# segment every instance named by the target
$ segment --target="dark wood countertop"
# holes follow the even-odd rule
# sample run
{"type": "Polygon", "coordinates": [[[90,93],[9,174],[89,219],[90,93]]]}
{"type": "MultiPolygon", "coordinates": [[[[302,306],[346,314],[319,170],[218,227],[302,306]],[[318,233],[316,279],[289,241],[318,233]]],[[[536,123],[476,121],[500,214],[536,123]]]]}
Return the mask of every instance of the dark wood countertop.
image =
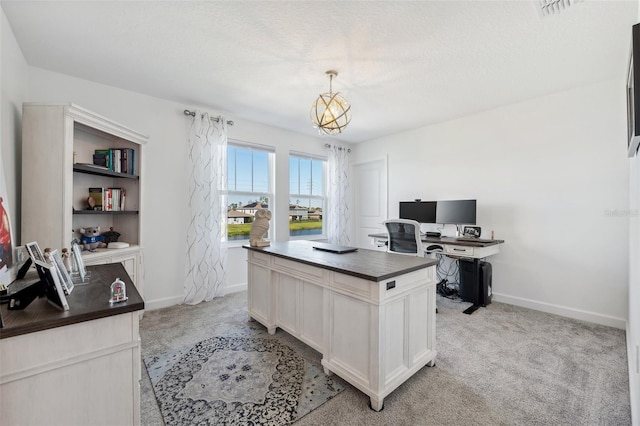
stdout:
{"type": "MultiPolygon", "coordinates": [[[[497,239],[491,240],[486,239],[470,240],[461,240],[454,237],[432,237],[422,236],[420,240],[424,243],[438,244],[457,245],[461,246],[484,247],[500,244],[504,243],[506,241],[497,239]]],[[[388,237],[386,233],[377,233],[373,234],[369,234],[368,236],[374,238],[382,238],[386,239],[388,237]]]]}
{"type": "MultiPolygon", "coordinates": [[[[87,270],[91,272],[91,277],[89,283],[84,285],[76,285],[70,295],[66,296],[70,310],[62,311],[50,304],[46,297],[38,298],[23,310],[8,310],[6,302],[0,306],[4,327],[0,329],[0,339],[6,338],[111,316],[140,310],[144,310],[144,301],[132,282],[121,262],[102,265],[88,266],[87,270]],[[109,303],[111,283],[118,277],[125,283],[128,300],[111,305],[109,303]]],[[[15,291],[14,286],[26,286],[18,280],[9,287],[10,292],[15,291]]],[[[37,282],[37,277],[29,281],[37,282]]],[[[25,278],[25,283],[29,280],[25,278]]]]}
{"type": "Polygon", "coordinates": [[[244,244],[243,248],[291,260],[372,281],[379,282],[396,276],[432,266],[437,264],[437,260],[428,258],[396,254],[359,248],[356,252],[339,254],[321,251],[313,248],[316,242],[304,240],[285,242],[273,242],[267,247],[252,247],[244,244]]]}

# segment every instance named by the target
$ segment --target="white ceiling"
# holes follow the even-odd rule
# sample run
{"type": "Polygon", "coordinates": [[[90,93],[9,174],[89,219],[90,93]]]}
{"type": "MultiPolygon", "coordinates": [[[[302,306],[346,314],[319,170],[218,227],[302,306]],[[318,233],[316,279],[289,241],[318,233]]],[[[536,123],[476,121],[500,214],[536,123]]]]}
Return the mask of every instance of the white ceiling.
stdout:
{"type": "Polygon", "coordinates": [[[352,103],[353,120],[342,135],[332,137],[346,142],[359,142],[599,81],[625,78],[629,51],[631,25],[637,22],[638,1],[580,1],[557,15],[542,17],[538,1],[136,1],[18,1],[2,0],[1,4],[29,65],[182,103],[187,107],[201,106],[224,112],[241,127],[243,118],[311,135],[318,135],[309,122],[309,108],[319,93],[329,91],[325,70],[334,69],[340,73],[332,86],[352,103]]]}

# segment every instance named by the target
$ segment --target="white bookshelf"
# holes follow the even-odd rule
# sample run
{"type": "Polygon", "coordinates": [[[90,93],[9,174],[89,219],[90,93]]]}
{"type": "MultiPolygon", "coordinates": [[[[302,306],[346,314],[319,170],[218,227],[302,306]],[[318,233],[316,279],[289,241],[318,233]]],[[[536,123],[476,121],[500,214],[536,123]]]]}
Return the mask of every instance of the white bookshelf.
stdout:
{"type": "Polygon", "coordinates": [[[83,258],[86,265],[122,262],[139,291],[143,293],[143,276],[141,231],[143,150],[147,136],[74,104],[55,104],[25,103],[23,107],[22,152],[22,244],[36,240],[42,249],[49,247],[53,249],[69,248],[73,239],[80,238],[79,228],[99,225],[102,233],[112,228],[121,235],[118,240],[129,243],[131,247],[124,249],[99,249],[94,252],[83,251],[83,258]],[[96,149],[130,148],[135,151],[135,174],[118,173],[89,166],[93,161],[93,155],[96,149]],[[89,187],[124,188],[126,192],[125,211],[88,211],[89,187]]]}

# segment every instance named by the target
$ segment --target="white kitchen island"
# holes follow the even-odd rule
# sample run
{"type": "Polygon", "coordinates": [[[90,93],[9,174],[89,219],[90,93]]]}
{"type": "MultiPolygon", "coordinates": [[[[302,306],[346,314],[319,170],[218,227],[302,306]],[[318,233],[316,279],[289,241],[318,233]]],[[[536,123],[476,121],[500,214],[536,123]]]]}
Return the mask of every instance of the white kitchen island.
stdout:
{"type": "Polygon", "coordinates": [[[316,250],[312,241],[272,242],[268,248],[244,246],[248,251],[248,308],[250,317],[262,323],[272,335],[279,327],[320,352],[322,356],[322,364],[327,374],[335,373],[369,396],[372,408],[377,411],[382,410],[384,398],[425,365],[434,365],[436,355],[435,344],[435,313],[436,309],[435,274],[436,260],[361,249],[355,252],[340,254],[316,250]]]}

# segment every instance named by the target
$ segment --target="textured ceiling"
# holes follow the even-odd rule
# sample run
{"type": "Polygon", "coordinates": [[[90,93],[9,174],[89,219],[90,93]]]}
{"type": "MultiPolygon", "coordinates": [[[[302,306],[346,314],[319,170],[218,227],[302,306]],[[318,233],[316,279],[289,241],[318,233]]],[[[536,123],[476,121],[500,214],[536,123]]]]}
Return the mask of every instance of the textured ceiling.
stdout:
{"type": "Polygon", "coordinates": [[[334,69],[340,73],[332,86],[352,103],[353,120],[342,135],[330,137],[349,142],[359,142],[590,83],[618,78],[624,82],[629,51],[631,25],[637,22],[638,1],[580,1],[559,14],[544,17],[537,11],[538,1],[89,1],[4,1],[0,2],[29,65],[182,103],[187,107],[200,105],[224,112],[240,126],[243,118],[311,135],[318,135],[309,122],[309,108],[319,93],[329,91],[325,70],[334,69]]]}

